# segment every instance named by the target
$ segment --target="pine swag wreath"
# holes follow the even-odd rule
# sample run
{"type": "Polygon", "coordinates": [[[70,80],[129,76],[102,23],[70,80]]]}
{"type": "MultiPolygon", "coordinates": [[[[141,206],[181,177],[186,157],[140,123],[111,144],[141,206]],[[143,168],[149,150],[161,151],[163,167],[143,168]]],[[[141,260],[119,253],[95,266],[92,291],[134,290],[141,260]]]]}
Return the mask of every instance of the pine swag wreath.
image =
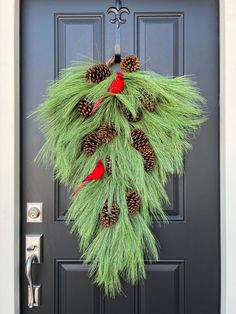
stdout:
{"type": "Polygon", "coordinates": [[[167,78],[152,72],[139,70],[140,63],[137,57],[132,55],[124,58],[120,64],[122,72],[113,73],[106,64],[99,64],[88,67],[79,65],[66,69],[57,81],[50,86],[47,100],[36,110],[35,114],[46,137],[46,141],[37,158],[40,163],[54,165],[56,179],[73,191],[71,205],[67,213],[67,223],[71,223],[72,227],[71,231],[79,236],[85,262],[90,264],[90,273],[98,285],[103,286],[107,295],[114,296],[122,290],[121,283],[123,279],[132,284],[145,278],[144,258],[158,261],[158,253],[156,241],[150,229],[154,218],[167,222],[167,218],[162,205],[169,201],[164,187],[170,174],[183,172],[183,154],[190,149],[189,136],[197,131],[201,123],[205,120],[203,111],[200,106],[204,100],[192,81],[186,77],[167,78]]]}

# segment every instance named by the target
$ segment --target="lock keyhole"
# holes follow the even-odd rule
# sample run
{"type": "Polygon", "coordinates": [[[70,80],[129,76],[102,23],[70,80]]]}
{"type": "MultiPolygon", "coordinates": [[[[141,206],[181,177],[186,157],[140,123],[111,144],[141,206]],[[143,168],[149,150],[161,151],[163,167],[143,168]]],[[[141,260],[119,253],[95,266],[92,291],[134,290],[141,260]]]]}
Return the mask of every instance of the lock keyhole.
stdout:
{"type": "Polygon", "coordinates": [[[36,207],[31,207],[28,212],[28,216],[32,219],[34,219],[38,218],[40,214],[40,210],[36,207]]]}

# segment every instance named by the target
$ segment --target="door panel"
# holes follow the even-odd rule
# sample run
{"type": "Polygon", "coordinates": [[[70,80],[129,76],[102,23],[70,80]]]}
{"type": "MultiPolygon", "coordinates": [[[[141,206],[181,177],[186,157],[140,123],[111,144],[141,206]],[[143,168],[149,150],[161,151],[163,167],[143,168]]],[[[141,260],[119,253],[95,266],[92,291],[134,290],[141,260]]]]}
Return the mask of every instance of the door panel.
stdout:
{"type": "Polygon", "coordinates": [[[114,1],[50,0],[22,0],[21,33],[21,94],[22,182],[22,253],[21,308],[23,314],[34,312],[42,314],[72,314],[76,313],[91,314],[114,314],[118,313],[131,314],[219,314],[219,218],[218,115],[218,4],[216,0],[158,0],[135,1],[127,0],[122,4],[130,8],[130,14],[127,18],[127,23],[121,26],[122,54],[137,53],[141,60],[144,68],[153,70],[164,75],[173,75],[192,74],[208,103],[209,120],[203,125],[199,135],[192,139],[193,149],[185,158],[185,167],[184,176],[170,176],[167,188],[171,203],[166,209],[171,221],[169,225],[161,228],[154,222],[153,231],[161,243],[161,260],[156,264],[146,260],[147,280],[135,287],[124,284],[123,294],[114,299],[105,298],[102,291],[96,287],[88,277],[88,266],[82,264],[77,240],[64,224],[64,217],[69,204],[69,192],[57,182],[53,182],[53,170],[38,167],[33,161],[44,141],[36,123],[30,119],[26,119],[27,115],[43,101],[48,82],[57,77],[60,70],[70,65],[75,61],[89,57],[102,61],[106,60],[113,54],[115,26],[108,22],[110,18],[105,13],[109,6],[114,5],[114,1]],[[42,233],[44,238],[43,245],[43,264],[33,266],[34,281],[42,285],[42,304],[39,308],[27,309],[27,283],[24,275],[25,249],[25,234],[42,233]],[[26,223],[26,202],[43,202],[43,224],[26,223]]]}

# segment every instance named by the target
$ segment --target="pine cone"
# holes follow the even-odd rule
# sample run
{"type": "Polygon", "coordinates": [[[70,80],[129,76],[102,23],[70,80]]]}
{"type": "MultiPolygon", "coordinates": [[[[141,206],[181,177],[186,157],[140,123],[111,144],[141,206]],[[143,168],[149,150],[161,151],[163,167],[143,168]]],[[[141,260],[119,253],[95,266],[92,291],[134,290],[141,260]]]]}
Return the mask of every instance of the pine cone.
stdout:
{"type": "Polygon", "coordinates": [[[142,101],[141,99],[142,104],[148,111],[153,112],[155,109],[155,102],[153,97],[151,96],[153,95],[148,94],[148,92],[147,91],[143,89],[141,92],[143,96],[142,101]]]}
{"type": "Polygon", "coordinates": [[[94,65],[87,70],[85,76],[87,80],[93,83],[99,83],[104,80],[111,75],[111,73],[109,67],[105,64],[98,64],[94,65]]]}
{"type": "Polygon", "coordinates": [[[109,142],[116,136],[117,132],[115,128],[111,125],[109,123],[105,123],[99,128],[98,132],[98,136],[100,140],[104,143],[108,143],[109,142]]]}
{"type": "Polygon", "coordinates": [[[133,55],[128,55],[122,59],[120,63],[120,67],[123,72],[132,72],[138,70],[140,67],[140,62],[137,56],[133,55]]]}
{"type": "Polygon", "coordinates": [[[155,163],[155,155],[152,149],[149,148],[142,152],[142,156],[143,156],[145,162],[144,167],[144,168],[146,172],[150,172],[154,169],[155,163]]]}
{"type": "Polygon", "coordinates": [[[119,206],[115,203],[113,203],[111,209],[110,207],[110,211],[108,208],[108,204],[106,203],[103,208],[100,214],[100,224],[104,227],[106,228],[111,226],[117,222],[120,213],[120,209],[119,206]]]}
{"type": "Polygon", "coordinates": [[[130,215],[134,215],[137,214],[140,207],[140,197],[135,191],[131,190],[130,189],[127,193],[126,197],[128,210],[130,215]]]}
{"type": "Polygon", "coordinates": [[[106,156],[106,171],[108,174],[112,174],[112,163],[110,157],[111,156],[106,156]]]}
{"type": "Polygon", "coordinates": [[[88,155],[92,155],[96,150],[99,147],[100,141],[97,135],[97,132],[92,132],[86,137],[83,144],[83,148],[84,152],[88,155]]]}
{"type": "Polygon", "coordinates": [[[81,98],[83,99],[80,99],[77,105],[77,109],[79,113],[83,116],[87,117],[90,116],[92,110],[93,104],[85,98],[81,98]]]}
{"type": "Polygon", "coordinates": [[[136,117],[134,117],[128,109],[120,102],[119,101],[119,106],[120,110],[122,113],[126,118],[129,122],[136,122],[140,120],[142,116],[142,111],[139,109],[136,114],[136,117]]]}
{"type": "Polygon", "coordinates": [[[141,152],[144,151],[149,148],[149,144],[148,139],[144,132],[141,130],[137,128],[134,128],[131,133],[132,143],[133,147],[139,151],[141,152]]]}
{"type": "Polygon", "coordinates": [[[144,106],[149,112],[153,112],[155,109],[155,104],[153,100],[151,100],[152,98],[151,99],[147,99],[144,104],[144,106]]]}

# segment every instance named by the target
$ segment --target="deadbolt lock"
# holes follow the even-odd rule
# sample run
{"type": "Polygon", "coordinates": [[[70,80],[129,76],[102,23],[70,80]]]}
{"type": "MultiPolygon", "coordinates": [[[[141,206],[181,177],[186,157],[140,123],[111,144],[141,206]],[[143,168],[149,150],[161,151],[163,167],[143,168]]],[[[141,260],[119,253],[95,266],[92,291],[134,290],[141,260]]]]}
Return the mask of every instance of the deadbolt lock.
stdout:
{"type": "Polygon", "coordinates": [[[43,203],[27,203],[27,222],[36,223],[41,223],[42,221],[43,207],[43,203]]]}
{"type": "Polygon", "coordinates": [[[38,216],[39,218],[40,212],[39,208],[35,207],[31,207],[29,210],[28,214],[29,218],[34,219],[36,219],[38,216]]]}

